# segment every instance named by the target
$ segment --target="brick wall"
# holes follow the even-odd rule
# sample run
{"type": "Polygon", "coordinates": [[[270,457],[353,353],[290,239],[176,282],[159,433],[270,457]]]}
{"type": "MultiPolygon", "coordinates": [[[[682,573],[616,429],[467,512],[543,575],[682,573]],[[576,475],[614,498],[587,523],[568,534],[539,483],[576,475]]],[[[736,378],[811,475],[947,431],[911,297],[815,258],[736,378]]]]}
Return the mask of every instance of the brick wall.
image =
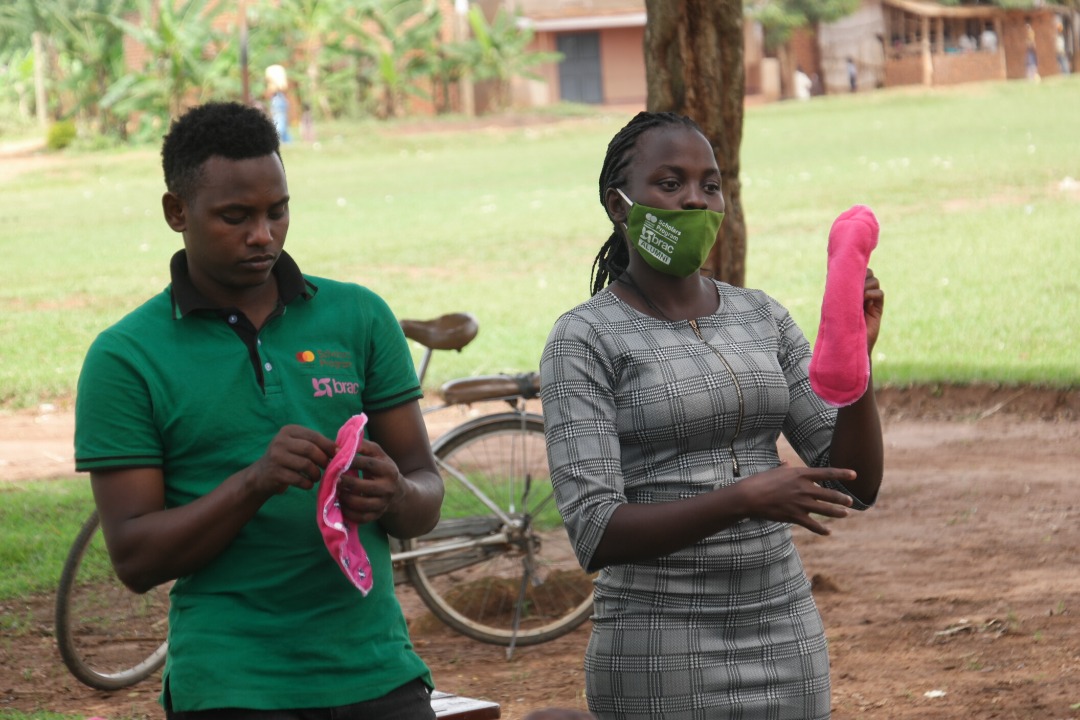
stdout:
{"type": "Polygon", "coordinates": [[[933,56],[933,85],[948,85],[962,83],[1005,79],[1004,67],[999,52],[971,51],[970,52],[938,54],[933,56]]]}

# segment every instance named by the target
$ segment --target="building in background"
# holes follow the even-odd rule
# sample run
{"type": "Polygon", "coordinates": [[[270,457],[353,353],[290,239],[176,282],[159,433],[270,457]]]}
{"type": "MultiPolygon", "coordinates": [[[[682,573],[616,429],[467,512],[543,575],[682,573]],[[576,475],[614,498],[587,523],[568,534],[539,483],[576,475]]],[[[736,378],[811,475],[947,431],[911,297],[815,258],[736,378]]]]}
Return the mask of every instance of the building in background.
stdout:
{"type": "MultiPolygon", "coordinates": [[[[1045,77],[1060,73],[1055,52],[1056,27],[1061,23],[1069,61],[1074,68],[1080,51],[1078,43],[1079,11],[1043,2],[1030,10],[1009,10],[985,4],[950,6],[917,0],[865,0],[856,12],[838,21],[820,26],[816,35],[807,28],[796,32],[789,46],[795,65],[820,71],[815,85],[825,93],[849,92],[846,58],[855,60],[859,90],[917,84],[936,85],[1024,78],[1024,23],[1030,21],[1037,35],[1039,73],[1045,77]],[[989,29],[998,41],[992,49],[980,42],[989,29]]],[[[645,105],[646,95],[644,52],[645,0],[478,0],[488,14],[501,7],[520,14],[519,23],[535,32],[534,49],[562,52],[564,60],[540,69],[543,80],[516,80],[513,98],[519,106],[543,105],[562,101],[617,105],[645,105]]],[[[779,99],[779,63],[764,54],[761,27],[749,20],[744,25],[744,59],[747,99],[770,100],[779,99]]]]}

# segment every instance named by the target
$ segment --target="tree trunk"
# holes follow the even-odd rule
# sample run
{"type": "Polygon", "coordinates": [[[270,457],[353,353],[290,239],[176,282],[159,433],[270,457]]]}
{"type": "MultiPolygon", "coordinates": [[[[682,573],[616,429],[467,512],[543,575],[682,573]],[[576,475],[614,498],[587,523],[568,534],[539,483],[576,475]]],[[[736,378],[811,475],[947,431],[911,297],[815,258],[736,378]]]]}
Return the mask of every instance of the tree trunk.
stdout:
{"type": "Polygon", "coordinates": [[[746,231],[741,196],[739,152],[742,132],[745,86],[743,51],[743,10],[741,0],[646,0],[647,18],[644,43],[647,81],[647,106],[650,111],[671,111],[689,116],[700,125],[712,144],[721,173],[726,215],[716,245],[702,269],[702,273],[741,287],[745,281],[746,231]]]}
{"type": "Polygon", "coordinates": [[[792,54],[789,49],[789,42],[786,42],[777,48],[776,53],[780,69],[780,87],[782,99],[789,99],[795,96],[794,86],[793,80],[796,69],[793,59],[792,54]]]}
{"type": "Polygon", "coordinates": [[[35,108],[38,124],[43,127],[48,124],[45,78],[45,67],[47,62],[42,33],[35,31],[32,35],[32,42],[34,69],[35,103],[35,108]]]}
{"type": "Polygon", "coordinates": [[[811,46],[813,54],[813,65],[814,71],[819,79],[823,94],[828,94],[828,85],[826,81],[826,75],[823,63],[823,55],[821,49],[820,32],[821,22],[815,19],[811,24],[810,32],[812,33],[812,39],[811,46]]]}

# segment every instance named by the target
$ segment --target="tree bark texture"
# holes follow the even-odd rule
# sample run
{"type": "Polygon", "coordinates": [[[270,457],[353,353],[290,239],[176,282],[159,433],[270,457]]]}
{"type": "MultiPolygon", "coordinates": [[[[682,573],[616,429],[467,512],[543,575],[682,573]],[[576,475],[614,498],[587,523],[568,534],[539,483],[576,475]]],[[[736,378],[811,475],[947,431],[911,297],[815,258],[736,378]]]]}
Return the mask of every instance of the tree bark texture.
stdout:
{"type": "Polygon", "coordinates": [[[717,243],[701,271],[733,285],[744,286],[745,280],[746,230],[741,195],[739,156],[742,132],[745,90],[742,0],[646,0],[647,19],[644,46],[647,86],[647,106],[650,111],[670,111],[689,116],[699,124],[712,144],[721,173],[726,214],[717,243]]]}
{"type": "Polygon", "coordinates": [[[45,66],[47,61],[42,33],[35,31],[32,35],[32,42],[34,69],[35,99],[35,110],[39,126],[46,127],[48,123],[48,116],[45,80],[45,66]]]}

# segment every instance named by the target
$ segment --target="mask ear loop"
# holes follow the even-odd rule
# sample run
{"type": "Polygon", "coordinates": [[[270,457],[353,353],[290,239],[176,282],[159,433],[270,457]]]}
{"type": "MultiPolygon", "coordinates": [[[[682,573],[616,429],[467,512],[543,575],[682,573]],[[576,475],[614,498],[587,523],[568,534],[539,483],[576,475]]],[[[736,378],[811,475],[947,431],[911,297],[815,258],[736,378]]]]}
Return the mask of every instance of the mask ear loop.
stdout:
{"type": "MultiPolygon", "coordinates": [[[[617,193],[621,196],[624,201],[632,208],[634,204],[623,192],[620,188],[615,188],[617,193]]],[[[628,230],[628,225],[624,220],[623,224],[624,230],[628,230]]]]}

